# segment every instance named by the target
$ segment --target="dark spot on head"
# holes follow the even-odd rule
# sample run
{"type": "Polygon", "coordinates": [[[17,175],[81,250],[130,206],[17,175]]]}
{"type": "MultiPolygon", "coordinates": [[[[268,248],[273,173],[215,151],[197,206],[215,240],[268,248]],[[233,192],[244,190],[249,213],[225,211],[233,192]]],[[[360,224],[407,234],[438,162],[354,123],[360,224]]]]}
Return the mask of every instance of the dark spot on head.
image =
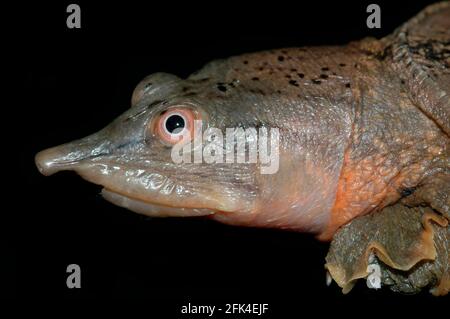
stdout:
{"type": "Polygon", "coordinates": [[[350,88],[351,86],[351,84],[350,83],[346,83],[345,86],[346,88],[350,88]]]}
{"type": "Polygon", "coordinates": [[[246,60],[242,62],[245,64],[248,64],[248,61],[246,60]]]}
{"type": "Polygon", "coordinates": [[[341,67],[345,67],[347,65],[344,63],[339,63],[340,68],[341,67]]]}
{"type": "Polygon", "coordinates": [[[329,76],[325,74],[321,74],[320,77],[322,79],[327,79],[328,77],[329,76]]]}
{"type": "Polygon", "coordinates": [[[148,83],[143,87],[148,88],[154,84],[151,82],[148,83]]]}
{"type": "Polygon", "coordinates": [[[401,84],[405,84],[405,80],[403,79],[401,79],[401,84]]]}
{"type": "Polygon", "coordinates": [[[300,78],[304,78],[304,74],[302,73],[298,73],[298,75],[300,78]]]}
{"type": "Polygon", "coordinates": [[[259,71],[263,71],[264,69],[264,67],[259,67],[259,71]]]}
{"type": "Polygon", "coordinates": [[[295,68],[291,68],[290,70],[291,72],[295,72],[298,70],[295,68]]]}
{"type": "Polygon", "coordinates": [[[283,93],[279,90],[277,90],[277,93],[279,94],[283,93]]]}
{"type": "Polygon", "coordinates": [[[263,90],[259,89],[249,89],[249,93],[250,92],[254,94],[259,94],[264,96],[265,94],[265,92],[263,90]]]}
{"type": "Polygon", "coordinates": [[[257,77],[253,77],[252,79],[253,81],[257,81],[260,79],[257,77]]]}
{"type": "Polygon", "coordinates": [[[322,67],[321,70],[324,71],[329,71],[329,68],[327,67],[322,67]]]}
{"type": "Polygon", "coordinates": [[[218,83],[217,88],[219,90],[222,92],[226,92],[227,90],[226,86],[221,83],[218,83]]]}
{"type": "Polygon", "coordinates": [[[298,81],[292,80],[290,80],[289,83],[291,85],[299,87],[297,86],[299,86],[297,82],[298,81]]]}
{"type": "Polygon", "coordinates": [[[290,79],[291,77],[292,76],[288,74],[286,75],[285,76],[285,77],[290,79]]]}
{"type": "Polygon", "coordinates": [[[282,62],[283,60],[284,62],[284,57],[282,56],[278,56],[278,61],[282,62]]]}
{"type": "Polygon", "coordinates": [[[316,79],[313,79],[311,80],[313,84],[321,84],[321,81],[316,79]]]}
{"type": "Polygon", "coordinates": [[[259,89],[249,89],[249,93],[250,92],[254,94],[259,94],[264,96],[265,94],[265,92],[263,90],[259,89]]]}

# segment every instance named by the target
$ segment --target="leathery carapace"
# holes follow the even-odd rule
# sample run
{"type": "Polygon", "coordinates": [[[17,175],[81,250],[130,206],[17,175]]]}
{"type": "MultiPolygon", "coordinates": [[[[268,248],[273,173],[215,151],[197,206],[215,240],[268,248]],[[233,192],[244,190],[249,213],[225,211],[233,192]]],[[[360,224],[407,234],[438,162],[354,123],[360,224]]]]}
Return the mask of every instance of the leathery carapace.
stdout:
{"type": "Polygon", "coordinates": [[[325,266],[330,277],[347,293],[357,279],[370,277],[373,264],[378,267],[378,283],[400,292],[413,293],[426,288],[436,295],[448,294],[450,283],[450,201],[450,6],[447,1],[429,6],[390,35],[380,40],[369,38],[343,46],[290,48],[246,54],[212,62],[186,79],[164,73],[155,73],[145,78],[135,89],[130,108],[102,130],[88,137],[42,151],[36,155],[35,161],[41,173],[47,175],[63,170],[73,170],[87,180],[103,186],[102,196],[113,203],[150,216],[205,216],[228,224],[259,227],[269,227],[314,233],[320,240],[332,241],[325,266]],[[201,120],[204,128],[213,127],[224,131],[228,128],[277,128],[279,132],[279,168],[275,174],[262,174],[258,163],[173,163],[171,150],[181,131],[192,133],[194,120],[201,120]]]}

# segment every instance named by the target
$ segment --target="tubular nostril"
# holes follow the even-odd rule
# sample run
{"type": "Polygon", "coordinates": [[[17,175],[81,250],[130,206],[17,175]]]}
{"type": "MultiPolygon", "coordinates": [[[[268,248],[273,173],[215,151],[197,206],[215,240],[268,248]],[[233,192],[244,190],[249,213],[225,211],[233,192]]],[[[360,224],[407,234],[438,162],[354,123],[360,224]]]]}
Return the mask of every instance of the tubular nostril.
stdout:
{"type": "Polygon", "coordinates": [[[53,147],[40,152],[36,154],[35,159],[35,163],[40,173],[44,175],[48,176],[58,171],[57,167],[55,160],[57,160],[57,155],[53,147]]]}
{"type": "Polygon", "coordinates": [[[76,160],[71,160],[67,158],[67,154],[65,151],[63,146],[58,146],[60,147],[55,147],[44,150],[36,154],[35,159],[35,163],[40,173],[46,176],[48,176],[62,170],[66,170],[70,167],[80,162],[76,160]]]}
{"type": "Polygon", "coordinates": [[[40,173],[47,176],[63,170],[77,170],[84,161],[109,154],[110,142],[104,139],[102,135],[94,134],[85,138],[77,140],[54,147],[46,149],[36,154],[35,159],[35,163],[40,173]]]}

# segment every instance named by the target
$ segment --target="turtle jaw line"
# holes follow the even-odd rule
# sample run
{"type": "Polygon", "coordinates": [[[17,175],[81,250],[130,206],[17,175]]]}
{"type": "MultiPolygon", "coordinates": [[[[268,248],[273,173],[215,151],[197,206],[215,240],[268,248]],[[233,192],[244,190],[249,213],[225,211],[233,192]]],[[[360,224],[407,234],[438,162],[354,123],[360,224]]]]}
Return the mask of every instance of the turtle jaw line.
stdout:
{"type": "Polygon", "coordinates": [[[137,213],[153,217],[183,217],[206,216],[215,214],[214,210],[206,208],[184,207],[180,207],[165,205],[140,199],[114,191],[108,188],[103,188],[101,194],[106,200],[118,206],[126,208],[137,213]]]}

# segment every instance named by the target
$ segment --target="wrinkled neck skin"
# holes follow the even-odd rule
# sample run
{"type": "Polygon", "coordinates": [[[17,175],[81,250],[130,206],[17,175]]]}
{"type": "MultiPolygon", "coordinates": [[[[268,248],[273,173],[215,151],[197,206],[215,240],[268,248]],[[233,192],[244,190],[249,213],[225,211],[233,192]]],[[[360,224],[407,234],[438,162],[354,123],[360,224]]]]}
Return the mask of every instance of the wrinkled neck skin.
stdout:
{"type": "MultiPolygon", "coordinates": [[[[352,129],[355,118],[355,102],[354,93],[348,84],[352,81],[350,69],[339,65],[357,58],[357,51],[341,48],[326,47],[322,48],[293,49],[262,53],[232,58],[230,62],[244,69],[249,78],[258,78],[257,85],[265,84],[264,88],[256,86],[255,91],[272,92],[269,96],[257,96],[258,102],[252,112],[263,113],[262,109],[270,110],[270,115],[263,119],[267,126],[280,128],[281,139],[280,148],[280,167],[278,173],[271,175],[258,175],[258,195],[252,211],[239,214],[222,213],[213,215],[212,218],[229,224],[279,228],[320,234],[326,230],[330,222],[331,214],[335,201],[346,149],[351,142],[352,129]],[[263,82],[266,77],[270,82],[263,82]]],[[[233,79],[240,70],[233,68],[228,74],[228,78],[233,79]]]]}
{"type": "Polygon", "coordinates": [[[267,126],[281,128],[280,155],[280,163],[278,172],[274,174],[257,174],[258,193],[251,211],[230,214],[225,212],[212,215],[212,218],[225,223],[236,225],[277,228],[316,233],[321,233],[329,222],[330,214],[333,207],[340,174],[342,168],[345,148],[349,143],[353,113],[351,107],[344,103],[352,97],[349,92],[343,94],[340,101],[320,99],[320,104],[312,96],[309,100],[285,99],[273,101],[276,111],[267,126]],[[332,103],[342,103],[342,108],[334,108],[332,103]],[[315,106],[311,107],[313,102],[315,106]]]}

